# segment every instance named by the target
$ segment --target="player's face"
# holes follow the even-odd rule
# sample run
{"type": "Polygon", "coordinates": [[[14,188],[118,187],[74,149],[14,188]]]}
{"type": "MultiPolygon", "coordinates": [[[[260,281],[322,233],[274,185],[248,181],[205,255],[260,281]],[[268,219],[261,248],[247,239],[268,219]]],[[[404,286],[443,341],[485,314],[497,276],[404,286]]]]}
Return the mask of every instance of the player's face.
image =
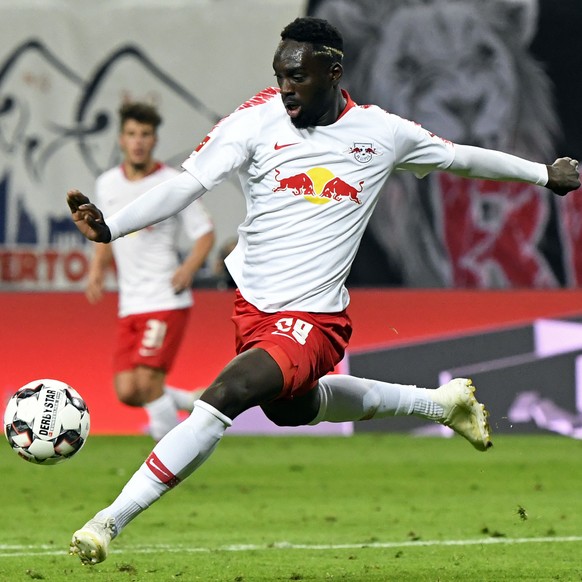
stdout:
{"type": "Polygon", "coordinates": [[[341,65],[337,63],[331,65],[328,59],[314,54],[312,44],[289,40],[285,40],[280,43],[273,60],[273,67],[284,105],[293,125],[298,128],[305,128],[318,125],[328,125],[337,120],[337,88],[342,71],[341,65]]]}
{"type": "Polygon", "coordinates": [[[137,169],[145,168],[151,163],[153,156],[153,151],[157,142],[157,138],[155,128],[150,124],[141,123],[133,119],[127,119],[123,126],[119,138],[120,147],[124,155],[125,162],[137,169]]]}

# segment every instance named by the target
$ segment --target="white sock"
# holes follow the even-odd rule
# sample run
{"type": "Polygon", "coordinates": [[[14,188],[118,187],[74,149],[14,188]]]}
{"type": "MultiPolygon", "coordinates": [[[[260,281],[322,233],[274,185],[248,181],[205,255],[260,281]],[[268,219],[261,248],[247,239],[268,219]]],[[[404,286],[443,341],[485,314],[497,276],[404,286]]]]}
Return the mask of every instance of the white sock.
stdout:
{"type": "Polygon", "coordinates": [[[150,434],[155,441],[158,441],[179,423],[178,414],[178,410],[171,396],[164,392],[160,397],[155,400],[144,405],[149,420],[150,434]]]}
{"type": "Polygon", "coordinates": [[[395,384],[337,374],[339,375],[328,375],[319,380],[317,389],[320,395],[320,406],[317,417],[308,424],[315,425],[322,421],[337,422],[364,420],[374,418],[381,418],[389,416],[416,415],[435,420],[441,417],[443,410],[441,406],[433,402],[429,394],[430,390],[410,385],[395,384]]]}
{"type": "Polygon", "coordinates": [[[191,415],[166,435],[155,447],[146,460],[127,483],[120,494],[111,505],[97,513],[96,517],[115,517],[117,533],[140,513],[156,501],[164,494],[195,471],[212,453],[228,427],[232,426],[232,421],[212,406],[202,401],[197,401],[191,415]]]}
{"type": "Polygon", "coordinates": [[[163,388],[165,392],[170,395],[175,404],[177,409],[183,411],[191,412],[193,409],[195,401],[198,400],[204,391],[202,388],[191,391],[167,385],[163,388]]]}

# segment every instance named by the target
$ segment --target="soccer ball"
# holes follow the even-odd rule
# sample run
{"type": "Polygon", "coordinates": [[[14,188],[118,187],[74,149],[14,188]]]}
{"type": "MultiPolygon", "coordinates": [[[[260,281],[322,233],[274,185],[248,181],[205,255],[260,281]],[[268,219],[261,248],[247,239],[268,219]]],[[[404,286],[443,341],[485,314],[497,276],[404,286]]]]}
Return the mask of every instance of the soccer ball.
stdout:
{"type": "Polygon", "coordinates": [[[19,389],[9,400],[4,415],[4,432],[13,450],[24,459],[37,464],[52,465],[63,462],[76,454],[83,446],[88,436],[90,425],[90,416],[86,403],[77,391],[65,383],[54,379],[40,379],[28,383],[19,389]]]}

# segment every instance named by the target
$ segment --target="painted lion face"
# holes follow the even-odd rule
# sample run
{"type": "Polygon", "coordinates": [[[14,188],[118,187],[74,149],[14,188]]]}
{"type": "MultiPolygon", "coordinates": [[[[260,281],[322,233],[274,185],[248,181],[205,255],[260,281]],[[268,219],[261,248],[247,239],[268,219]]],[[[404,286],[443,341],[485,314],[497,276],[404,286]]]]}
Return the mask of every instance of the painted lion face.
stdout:
{"type": "Polygon", "coordinates": [[[366,91],[368,100],[404,117],[412,119],[439,135],[458,143],[464,143],[498,149],[506,147],[508,129],[515,126],[519,87],[512,56],[506,45],[485,21],[469,5],[445,5],[401,8],[383,30],[370,64],[366,91]]]}

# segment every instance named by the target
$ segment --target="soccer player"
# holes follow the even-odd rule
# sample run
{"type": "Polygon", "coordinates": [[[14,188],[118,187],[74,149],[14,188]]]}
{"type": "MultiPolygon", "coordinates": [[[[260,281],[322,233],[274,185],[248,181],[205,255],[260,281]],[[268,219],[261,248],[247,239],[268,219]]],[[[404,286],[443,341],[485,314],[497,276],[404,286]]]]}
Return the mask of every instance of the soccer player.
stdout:
{"type": "MultiPolygon", "coordinates": [[[[202,390],[184,390],[166,385],[166,378],[182,341],[193,301],[191,287],[195,274],[204,263],[214,243],[213,223],[201,202],[197,200],[176,215],[148,228],[116,240],[110,245],[95,243],[86,292],[89,301],[96,304],[102,297],[106,269],[115,262],[119,287],[118,320],[114,357],[114,386],[119,399],[123,404],[145,408],[149,421],[149,431],[154,440],[158,441],[179,422],[178,410],[191,411],[202,390]],[[178,243],[181,234],[194,243],[188,255],[180,262],[178,243]]],[[[123,104],[119,111],[119,145],[123,155],[122,163],[97,178],[95,194],[98,205],[109,215],[122,208],[148,190],[174,176],[180,172],[154,159],[154,152],[157,142],[157,130],[162,120],[156,108],[148,103],[132,102],[123,104]]]]}
{"type": "Polygon", "coordinates": [[[358,106],[341,87],[343,42],[338,31],[323,20],[300,17],[284,28],[272,62],[278,87],[262,91],[216,125],[185,163],[182,174],[150,190],[134,203],[105,220],[98,208],[76,189],[67,194],[75,225],[90,239],[107,243],[172,215],[237,171],[247,201],[247,215],[240,227],[238,244],[225,262],[238,287],[233,318],[236,328],[237,355],[219,374],[196,403],[191,415],[162,439],[113,502],[72,535],[71,550],[87,565],[105,560],[109,543],[129,522],[196,470],[213,452],[233,418],[257,404],[276,425],[291,426],[415,414],[450,427],[482,452],[492,445],[486,410],[476,399],[469,379],[457,378],[434,390],[328,373],[342,358],[352,330],[347,310],[349,296],[344,283],[383,182],[395,170],[410,170],[421,176],[438,169],[476,178],[523,181],[544,185],[561,195],[580,186],[576,161],[563,157],[548,166],[494,151],[450,143],[414,124],[371,105],[358,106]]]}

